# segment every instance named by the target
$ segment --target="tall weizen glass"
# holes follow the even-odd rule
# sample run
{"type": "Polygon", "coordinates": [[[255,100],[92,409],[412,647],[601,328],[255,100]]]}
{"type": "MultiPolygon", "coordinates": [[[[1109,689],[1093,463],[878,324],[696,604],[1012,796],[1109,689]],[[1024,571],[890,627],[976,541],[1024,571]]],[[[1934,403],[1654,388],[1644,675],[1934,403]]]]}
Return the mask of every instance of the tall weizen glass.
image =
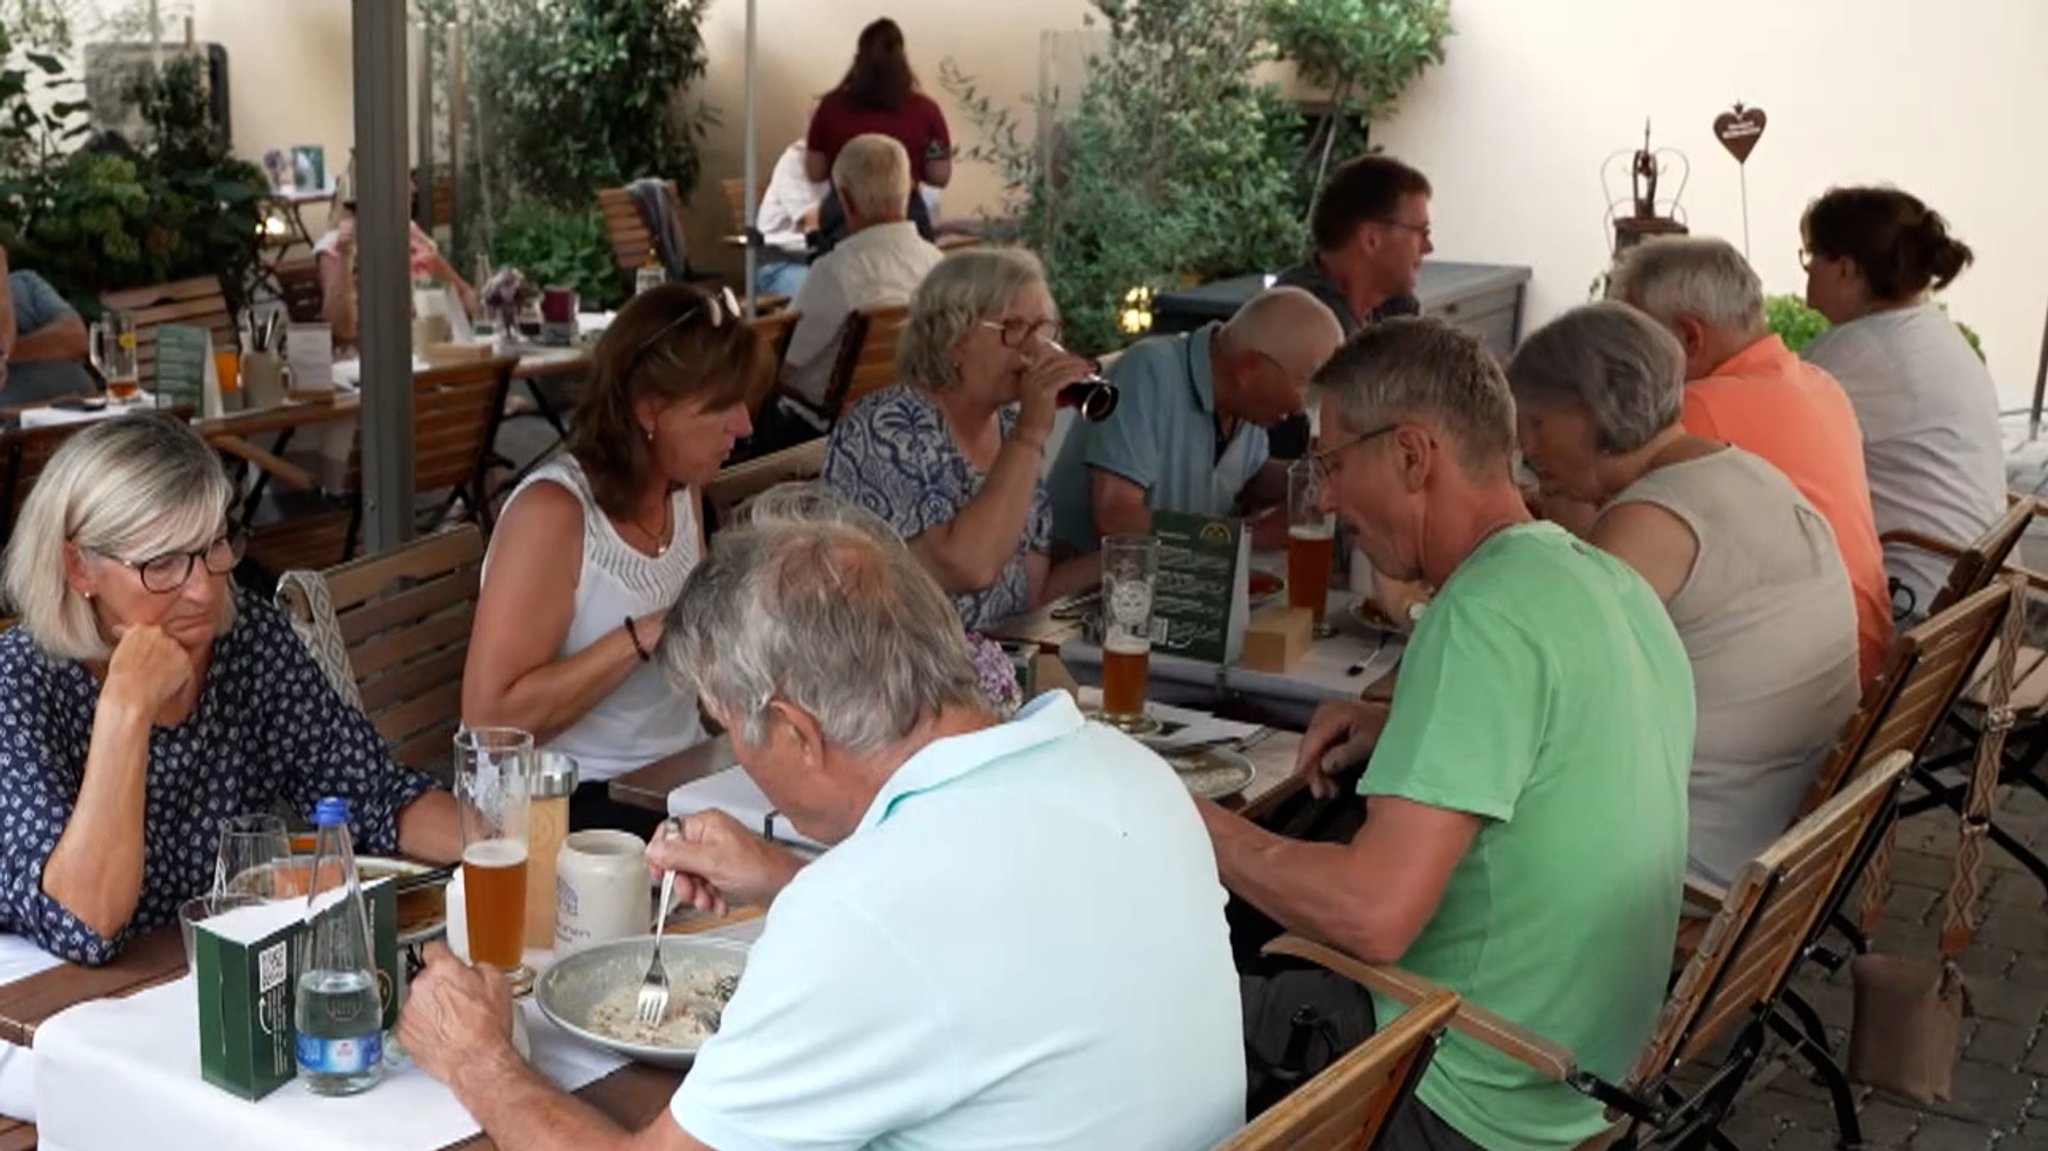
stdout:
{"type": "Polygon", "coordinates": [[[1310,610],[1317,636],[1334,634],[1324,621],[1335,548],[1335,518],[1321,508],[1321,470],[1315,459],[1302,459],[1288,466],[1287,590],[1289,607],[1310,610]]]}
{"type": "Polygon", "coordinates": [[[88,328],[88,353],[91,361],[105,381],[108,398],[113,402],[128,403],[139,396],[139,351],[136,318],[132,312],[112,310],[88,328]]]}
{"type": "Polygon", "coordinates": [[[1149,670],[1149,653],[1153,637],[1153,606],[1159,551],[1157,538],[1147,535],[1110,535],[1103,539],[1102,554],[1102,718],[1112,725],[1128,729],[1143,726],[1149,670]]]}
{"type": "Polygon", "coordinates": [[[537,764],[532,734],[512,728],[468,728],[455,736],[454,789],[463,839],[462,872],[470,960],[500,968],[517,987],[532,977],[523,960],[528,848],[529,803],[537,764]]]}

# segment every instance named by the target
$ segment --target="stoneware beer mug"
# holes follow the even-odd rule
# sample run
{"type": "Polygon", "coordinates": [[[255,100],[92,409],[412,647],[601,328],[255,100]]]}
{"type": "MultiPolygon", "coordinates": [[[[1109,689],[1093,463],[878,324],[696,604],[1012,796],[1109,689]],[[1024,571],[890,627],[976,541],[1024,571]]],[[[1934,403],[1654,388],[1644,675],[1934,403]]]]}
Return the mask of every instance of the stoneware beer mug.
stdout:
{"type": "Polygon", "coordinates": [[[595,944],[650,932],[652,920],[652,893],[645,856],[647,844],[629,832],[614,830],[588,830],[569,834],[558,852],[556,871],[555,953],[558,959],[595,944]]]}

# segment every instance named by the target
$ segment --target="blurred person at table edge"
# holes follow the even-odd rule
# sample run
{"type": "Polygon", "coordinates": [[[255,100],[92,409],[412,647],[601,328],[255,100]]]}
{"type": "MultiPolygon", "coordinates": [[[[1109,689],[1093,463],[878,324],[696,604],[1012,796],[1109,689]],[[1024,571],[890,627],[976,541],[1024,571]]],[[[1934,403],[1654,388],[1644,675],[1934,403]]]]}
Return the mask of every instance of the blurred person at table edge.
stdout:
{"type": "Polygon", "coordinates": [[[1701,237],[1659,237],[1631,249],[1618,261],[1610,280],[1608,297],[1638,308],[1674,333],[1686,355],[1686,382],[1682,413],[1685,430],[1694,436],[1726,442],[1755,454],[1782,472],[1829,522],[1852,586],[1858,620],[1859,674],[1865,683],[1881,668],[1893,634],[1892,605],[1865,467],[1863,438],[1855,410],[1842,386],[1822,368],[1800,360],[1767,325],[1761,281],[1745,257],[1724,239],[1701,237]]]}
{"type": "Polygon", "coordinates": [[[1418,313],[1421,307],[1415,296],[1422,260],[1432,252],[1430,212],[1431,184],[1419,171],[1388,155],[1365,155],[1340,164],[1320,188],[1310,216],[1311,251],[1304,261],[1280,273],[1274,283],[1308,290],[1329,308],[1347,337],[1375,320],[1418,313]]]}
{"type": "Polygon", "coordinates": [[[840,417],[827,442],[822,484],[890,524],[953,599],[967,629],[978,630],[1096,583],[1100,557],[1085,556],[1054,565],[1049,558],[1052,513],[1042,472],[1059,389],[1091,374],[1092,365],[1058,347],[1059,318],[1037,257],[1022,249],[992,247],[956,251],[939,262],[914,293],[897,349],[898,383],[856,402],[840,417]]]}
{"type": "Polygon", "coordinates": [[[606,781],[704,740],[696,699],[675,690],[650,661],[663,636],[663,617],[704,553],[699,498],[738,440],[749,434],[748,401],[764,383],[765,363],[731,293],[672,283],[642,293],[626,303],[597,345],[564,453],[537,469],[514,490],[491,537],[462,685],[464,721],[475,726],[511,726],[532,732],[540,749],[567,753],[578,761],[580,782],[571,804],[571,827],[613,827],[650,835],[659,814],[613,804],[606,781]]]}
{"type": "Polygon", "coordinates": [[[704,910],[767,905],[769,914],[734,995],[665,1112],[631,1135],[550,1084],[517,1056],[508,1040],[512,1000],[503,977],[432,947],[398,1027],[405,1048],[506,1150],[896,1147],[1185,1151],[1213,1146],[1242,1123],[1244,1079],[1237,992],[1213,858],[1182,783],[1159,757],[1120,733],[1085,721],[1068,694],[1048,691],[1009,722],[997,722],[981,698],[952,606],[888,526],[804,484],[767,492],[744,525],[721,531],[671,614],[661,662],[728,729],[740,764],[800,832],[834,846],[807,864],[714,810],[667,828],[648,850],[650,869],[675,871],[684,898],[704,910]],[[962,914],[1000,904],[1002,914],[962,914]]]}
{"type": "MultiPolygon", "coordinates": [[[[1296,762],[1317,796],[1335,796],[1331,773],[1372,755],[1358,786],[1364,824],[1343,843],[1283,838],[1213,803],[1199,800],[1225,885],[1260,912],[1372,963],[1395,963],[1569,1049],[1585,1069],[1613,1079],[1625,1074],[1649,1035],[1665,992],[1685,870],[1687,772],[1692,753],[1695,699],[1685,649],[1656,593],[1631,567],[1551,524],[1532,521],[1514,478],[1515,411],[1499,367],[1478,341],[1435,319],[1402,318],[1365,328],[1316,374],[1326,505],[1353,528],[1375,571],[1440,589],[1407,645],[1391,703],[1326,702],[1314,713],[1296,762]]],[[[1452,1032],[1380,1144],[1391,1151],[1564,1151],[1605,1129],[1602,1104],[1452,1032]]],[[[1286,1014],[1296,1008],[1253,981],[1244,996],[1286,1014]]],[[[1360,1007],[1382,1023],[1398,1005],[1376,997],[1360,1007]]],[[[1331,974],[1326,988],[1361,999],[1354,986],[1331,974]]],[[[1288,976],[1253,971],[1277,990],[1288,976]]],[[[1238,939],[1241,955],[1265,941],[1238,939]]]]}
{"type": "Polygon", "coordinates": [[[1689,434],[1680,422],[1685,359],[1675,337],[1639,310],[1604,301],[1569,311],[1523,341],[1508,369],[1524,459],[1548,492],[1560,492],[1600,508],[1585,538],[1638,570],[1666,604],[1691,662],[1697,706],[1696,736],[1689,788],[1688,856],[1691,873],[1720,886],[1730,885],[1739,869],[1788,828],[1860,695],[1854,602],[1845,566],[1825,519],[1779,470],[1743,449],[1689,434]]]}
{"type": "MultiPolygon", "coordinates": [[[[358,307],[359,283],[357,268],[357,219],[353,200],[338,204],[340,220],[315,243],[314,250],[322,293],[322,318],[329,324],[336,347],[354,347],[359,333],[358,307]]],[[[466,314],[473,319],[481,314],[476,289],[449,263],[431,236],[414,221],[408,220],[409,273],[413,279],[431,279],[447,285],[466,314]]]]}
{"type": "MultiPolygon", "coordinates": [[[[1983,360],[1931,293],[1944,289],[1973,262],[1973,251],[1950,233],[1943,217],[1907,192],[1889,188],[1833,188],[1809,206],[1801,223],[1807,301],[1834,325],[1803,347],[1801,356],[1835,377],[1848,397],[1860,425],[1875,528],[1882,538],[1907,530],[1964,547],[1984,532],[2007,507],[2005,462],[1996,383],[1983,360]]],[[[1883,545],[1896,617],[1924,619],[1948,576],[1950,558],[1903,542],[1883,545]]]]}
{"type": "Polygon", "coordinates": [[[1074,424],[1049,475],[1056,542],[1084,553],[1096,551],[1103,535],[1149,533],[1154,510],[1221,518],[1239,513],[1254,518],[1254,547],[1284,548],[1286,537],[1287,461],[1269,458],[1267,429],[1303,411],[1308,378],[1342,342],[1340,325],[1314,296],[1300,288],[1274,287],[1245,302],[1227,323],[1210,323],[1192,332],[1150,337],[1126,349],[1106,374],[1121,396],[1114,412],[1103,422],[1074,424]]]}
{"type": "Polygon", "coordinates": [[[4,280],[5,290],[0,292],[0,407],[36,403],[60,397],[90,394],[98,388],[86,365],[88,354],[88,330],[76,311],[41,276],[32,271],[10,269],[7,249],[0,245],[0,280],[4,280]]]}
{"type": "Polygon", "coordinates": [[[461,854],[454,804],[426,775],[395,763],[368,717],[342,701],[283,618],[269,605],[235,591],[228,577],[241,551],[226,515],[236,494],[211,447],[188,426],[156,415],[132,415],[96,423],[75,434],[56,452],[22,508],[4,559],[5,594],[20,623],[0,636],[0,807],[9,814],[0,835],[0,926],[76,963],[103,964],[138,934],[175,921],[181,901],[211,890],[221,825],[238,814],[279,810],[305,817],[323,795],[347,797],[357,851],[447,862],[461,854]]]}

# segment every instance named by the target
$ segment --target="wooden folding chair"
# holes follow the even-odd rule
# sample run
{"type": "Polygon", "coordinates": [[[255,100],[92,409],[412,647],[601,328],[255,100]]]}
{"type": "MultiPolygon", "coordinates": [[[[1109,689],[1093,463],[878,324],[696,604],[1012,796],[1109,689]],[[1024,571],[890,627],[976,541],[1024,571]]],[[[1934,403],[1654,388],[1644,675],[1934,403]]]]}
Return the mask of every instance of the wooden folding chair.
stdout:
{"type": "Polygon", "coordinates": [[[714,528],[732,523],[745,503],[761,493],[782,483],[814,480],[822,473],[827,440],[817,439],[724,468],[705,489],[704,497],[709,523],[714,528]]]}
{"type": "MultiPolygon", "coordinates": [[[[1980,662],[1976,679],[1947,718],[1949,727],[1959,738],[1959,747],[1924,757],[1913,776],[1923,792],[1901,803],[1902,818],[1946,806],[1964,817],[1968,827],[1981,815],[1983,834],[2008,853],[2048,889],[2048,862],[1991,818],[1997,787],[2020,785],[2048,798],[2048,781],[2040,774],[2048,755],[2048,651],[2023,642],[2023,614],[1980,662]],[[1995,744],[1995,772],[1980,785],[1971,766],[1980,759],[1979,749],[1988,741],[1995,744]]],[[[1902,542],[1955,560],[1949,579],[1934,601],[1937,608],[1962,598],[2004,572],[2030,591],[2048,590],[2048,578],[2013,562],[2011,556],[2042,505],[2034,496],[2013,497],[2007,511],[1977,540],[1962,548],[1914,532],[1886,532],[1885,542],[1902,542]]]]}
{"type": "Polygon", "coordinates": [[[289,571],[279,582],[277,600],[338,692],[370,717],[398,760],[446,779],[453,735],[460,722],[461,684],[479,590],[485,547],[481,531],[467,523],[419,539],[401,547],[319,572],[289,571]]]}
{"type": "MultiPolygon", "coordinates": [[[[81,422],[26,429],[16,428],[0,431],[0,546],[9,540],[22,506],[37,480],[59,447],[92,424],[81,422]]],[[[162,409],[141,409],[142,413],[175,420],[189,419],[192,413],[188,406],[180,405],[162,409]]]]}
{"type": "MultiPolygon", "coordinates": [[[[1744,867],[1731,885],[1700,945],[1674,983],[1647,1044],[1619,1083],[1580,1065],[1573,1052],[1469,1000],[1461,1002],[1451,1028],[1605,1105],[1618,1126],[1589,1140],[1584,1146],[1696,1146],[1712,1140],[1763,1052],[1768,1035],[1775,1034],[1798,1050],[1830,1086],[1847,1143],[1860,1143],[1860,1130],[1845,1078],[1826,1048],[1775,1010],[1818,922],[1851,878],[1851,866],[1888,822],[1911,756],[1895,751],[1857,776],[1744,867]],[[1681,1068],[1712,1060],[1712,1070],[1681,1088],[1674,1077],[1681,1068]]],[[[1311,960],[1406,1005],[1420,1004],[1434,991],[1433,985],[1399,969],[1369,965],[1320,942],[1293,935],[1276,940],[1266,951],[1311,960]]]]}
{"type": "Polygon", "coordinates": [[[136,320],[139,380],[142,389],[154,391],[157,329],[166,323],[208,328],[214,349],[229,350],[239,347],[236,319],[229,307],[218,279],[210,275],[185,280],[103,293],[100,300],[106,309],[132,312],[136,320]]]}
{"type": "Polygon", "coordinates": [[[908,306],[888,306],[858,309],[849,316],[844,327],[823,412],[829,428],[846,409],[863,398],[896,382],[896,355],[898,339],[908,319],[908,306]]]}
{"type": "Polygon", "coordinates": [[[1459,1008],[1458,996],[1440,989],[1411,1008],[1271,1108],[1214,1151],[1371,1151],[1394,1111],[1407,1100],[1426,1069],[1443,1032],[1459,1008]]]}
{"type": "MultiPolygon", "coordinates": [[[[419,494],[444,496],[422,515],[428,524],[439,524],[458,505],[488,532],[493,514],[485,487],[486,471],[516,359],[508,357],[431,369],[414,375],[414,485],[419,494]]],[[[349,465],[348,492],[328,506],[266,524],[251,526],[248,557],[265,571],[318,570],[353,558],[360,543],[360,434],[349,465]]]]}

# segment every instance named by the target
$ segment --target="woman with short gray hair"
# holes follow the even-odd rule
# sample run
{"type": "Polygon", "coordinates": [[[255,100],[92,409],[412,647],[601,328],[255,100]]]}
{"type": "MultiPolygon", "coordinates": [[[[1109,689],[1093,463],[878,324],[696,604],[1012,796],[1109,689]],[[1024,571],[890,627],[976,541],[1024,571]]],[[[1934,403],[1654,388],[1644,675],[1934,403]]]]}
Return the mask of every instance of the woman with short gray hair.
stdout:
{"type": "Polygon", "coordinates": [[[1041,476],[1059,389],[1091,373],[1091,365],[1059,347],[1059,319],[1038,259],[1022,249],[994,247],[955,252],[936,265],[914,294],[898,345],[898,384],[861,400],[844,414],[830,435],[822,483],[896,529],[950,597],[968,629],[979,629],[1093,582],[1097,568],[1089,559],[1052,568],[1048,555],[1052,511],[1041,476]]]}
{"type": "Polygon", "coordinates": [[[1779,471],[1747,451],[1688,434],[1680,423],[1685,356],[1675,337],[1644,314],[1620,303],[1598,303],[1572,310],[1523,343],[1508,369],[1524,459],[1547,495],[1588,502],[1600,510],[1586,538],[1637,569],[1664,601],[1690,658],[1699,712],[1689,788],[1691,871],[1721,884],[1788,826],[1859,696],[1857,620],[1846,569],[1825,520],[1779,471]]]}
{"type": "Polygon", "coordinates": [[[222,825],[237,815],[285,806],[307,813],[322,796],[346,797],[357,849],[449,862],[461,854],[453,800],[423,775],[394,763],[367,717],[341,700],[282,617],[265,603],[238,597],[228,581],[242,548],[227,515],[235,493],[208,443],[182,422],[134,414],[89,426],[59,447],[24,503],[5,554],[4,589],[20,623],[0,636],[0,912],[0,927],[75,963],[104,964],[134,935],[175,921],[181,901],[210,891],[222,825]]]}

